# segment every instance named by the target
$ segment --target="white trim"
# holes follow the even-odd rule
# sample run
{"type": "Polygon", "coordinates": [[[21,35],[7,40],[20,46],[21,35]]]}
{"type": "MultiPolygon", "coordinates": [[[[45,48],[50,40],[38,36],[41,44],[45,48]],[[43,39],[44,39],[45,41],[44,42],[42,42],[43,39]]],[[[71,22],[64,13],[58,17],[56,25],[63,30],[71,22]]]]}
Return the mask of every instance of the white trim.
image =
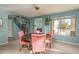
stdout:
{"type": "Polygon", "coordinates": [[[7,42],[3,42],[5,43],[1,43],[0,45],[3,45],[9,43],[7,42]]]}
{"type": "Polygon", "coordinates": [[[75,43],[68,42],[59,40],[56,40],[56,41],[68,44],[75,45],[79,45],[79,44],[75,43]]]}
{"type": "Polygon", "coordinates": [[[65,54],[65,51],[60,50],[56,49],[52,49],[46,48],[46,50],[48,50],[58,52],[64,52],[65,54]]]}
{"type": "Polygon", "coordinates": [[[57,49],[51,48],[53,49],[46,48],[46,50],[50,50],[49,51],[61,53],[67,54],[71,53],[70,54],[74,52],[69,52],[57,49]]]}

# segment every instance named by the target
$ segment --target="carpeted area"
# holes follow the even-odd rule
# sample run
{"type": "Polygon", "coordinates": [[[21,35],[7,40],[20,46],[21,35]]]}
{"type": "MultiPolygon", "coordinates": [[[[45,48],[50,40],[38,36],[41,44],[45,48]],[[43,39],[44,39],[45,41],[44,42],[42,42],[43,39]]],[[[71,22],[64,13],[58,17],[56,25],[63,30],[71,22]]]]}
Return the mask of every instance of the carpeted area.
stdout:
{"type": "MultiPolygon", "coordinates": [[[[46,54],[70,54],[79,53],[79,46],[77,45],[71,45],[59,42],[55,42],[53,43],[52,44],[52,48],[51,49],[47,48],[46,49],[46,54]]],[[[15,39],[14,40],[10,40],[7,44],[1,45],[0,46],[0,54],[32,54],[26,49],[28,48],[23,48],[23,50],[21,51],[19,51],[19,41],[15,39]]]]}

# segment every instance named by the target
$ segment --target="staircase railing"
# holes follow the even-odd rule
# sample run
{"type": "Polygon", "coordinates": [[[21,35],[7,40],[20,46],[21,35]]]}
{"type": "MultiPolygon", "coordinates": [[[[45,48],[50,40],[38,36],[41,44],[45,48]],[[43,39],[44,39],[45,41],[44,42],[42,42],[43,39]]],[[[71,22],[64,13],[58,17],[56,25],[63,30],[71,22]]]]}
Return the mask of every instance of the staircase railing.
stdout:
{"type": "MultiPolygon", "coordinates": [[[[22,22],[20,22],[18,17],[14,17],[14,22],[20,30],[21,28],[22,23],[23,24],[27,24],[29,26],[30,25],[30,21],[28,19],[28,21],[24,18],[22,17],[20,18],[25,19],[25,22],[20,21],[22,22]]],[[[28,28],[28,33],[30,29],[31,28],[28,28]]],[[[26,27],[27,27],[27,26],[26,25],[26,27]]]]}

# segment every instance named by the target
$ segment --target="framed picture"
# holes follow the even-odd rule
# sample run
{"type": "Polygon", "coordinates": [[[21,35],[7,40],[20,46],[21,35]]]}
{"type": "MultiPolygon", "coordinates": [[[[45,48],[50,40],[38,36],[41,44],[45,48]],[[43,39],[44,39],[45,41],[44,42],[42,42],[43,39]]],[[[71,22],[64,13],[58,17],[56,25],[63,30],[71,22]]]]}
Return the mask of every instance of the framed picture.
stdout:
{"type": "Polygon", "coordinates": [[[0,17],[0,26],[2,26],[2,19],[0,17]]]}

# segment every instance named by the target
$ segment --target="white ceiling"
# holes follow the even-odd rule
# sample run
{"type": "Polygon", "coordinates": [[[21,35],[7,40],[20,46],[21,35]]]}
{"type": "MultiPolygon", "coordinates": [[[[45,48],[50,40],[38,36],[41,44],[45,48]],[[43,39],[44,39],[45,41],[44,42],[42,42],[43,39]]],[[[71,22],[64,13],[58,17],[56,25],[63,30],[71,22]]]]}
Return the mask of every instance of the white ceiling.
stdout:
{"type": "Polygon", "coordinates": [[[32,4],[0,4],[0,8],[6,9],[6,10],[17,13],[18,14],[20,14],[26,16],[33,17],[37,16],[50,14],[62,12],[67,11],[78,9],[79,9],[79,4],[39,4],[40,8],[37,12],[37,9],[36,11],[32,4]]]}

